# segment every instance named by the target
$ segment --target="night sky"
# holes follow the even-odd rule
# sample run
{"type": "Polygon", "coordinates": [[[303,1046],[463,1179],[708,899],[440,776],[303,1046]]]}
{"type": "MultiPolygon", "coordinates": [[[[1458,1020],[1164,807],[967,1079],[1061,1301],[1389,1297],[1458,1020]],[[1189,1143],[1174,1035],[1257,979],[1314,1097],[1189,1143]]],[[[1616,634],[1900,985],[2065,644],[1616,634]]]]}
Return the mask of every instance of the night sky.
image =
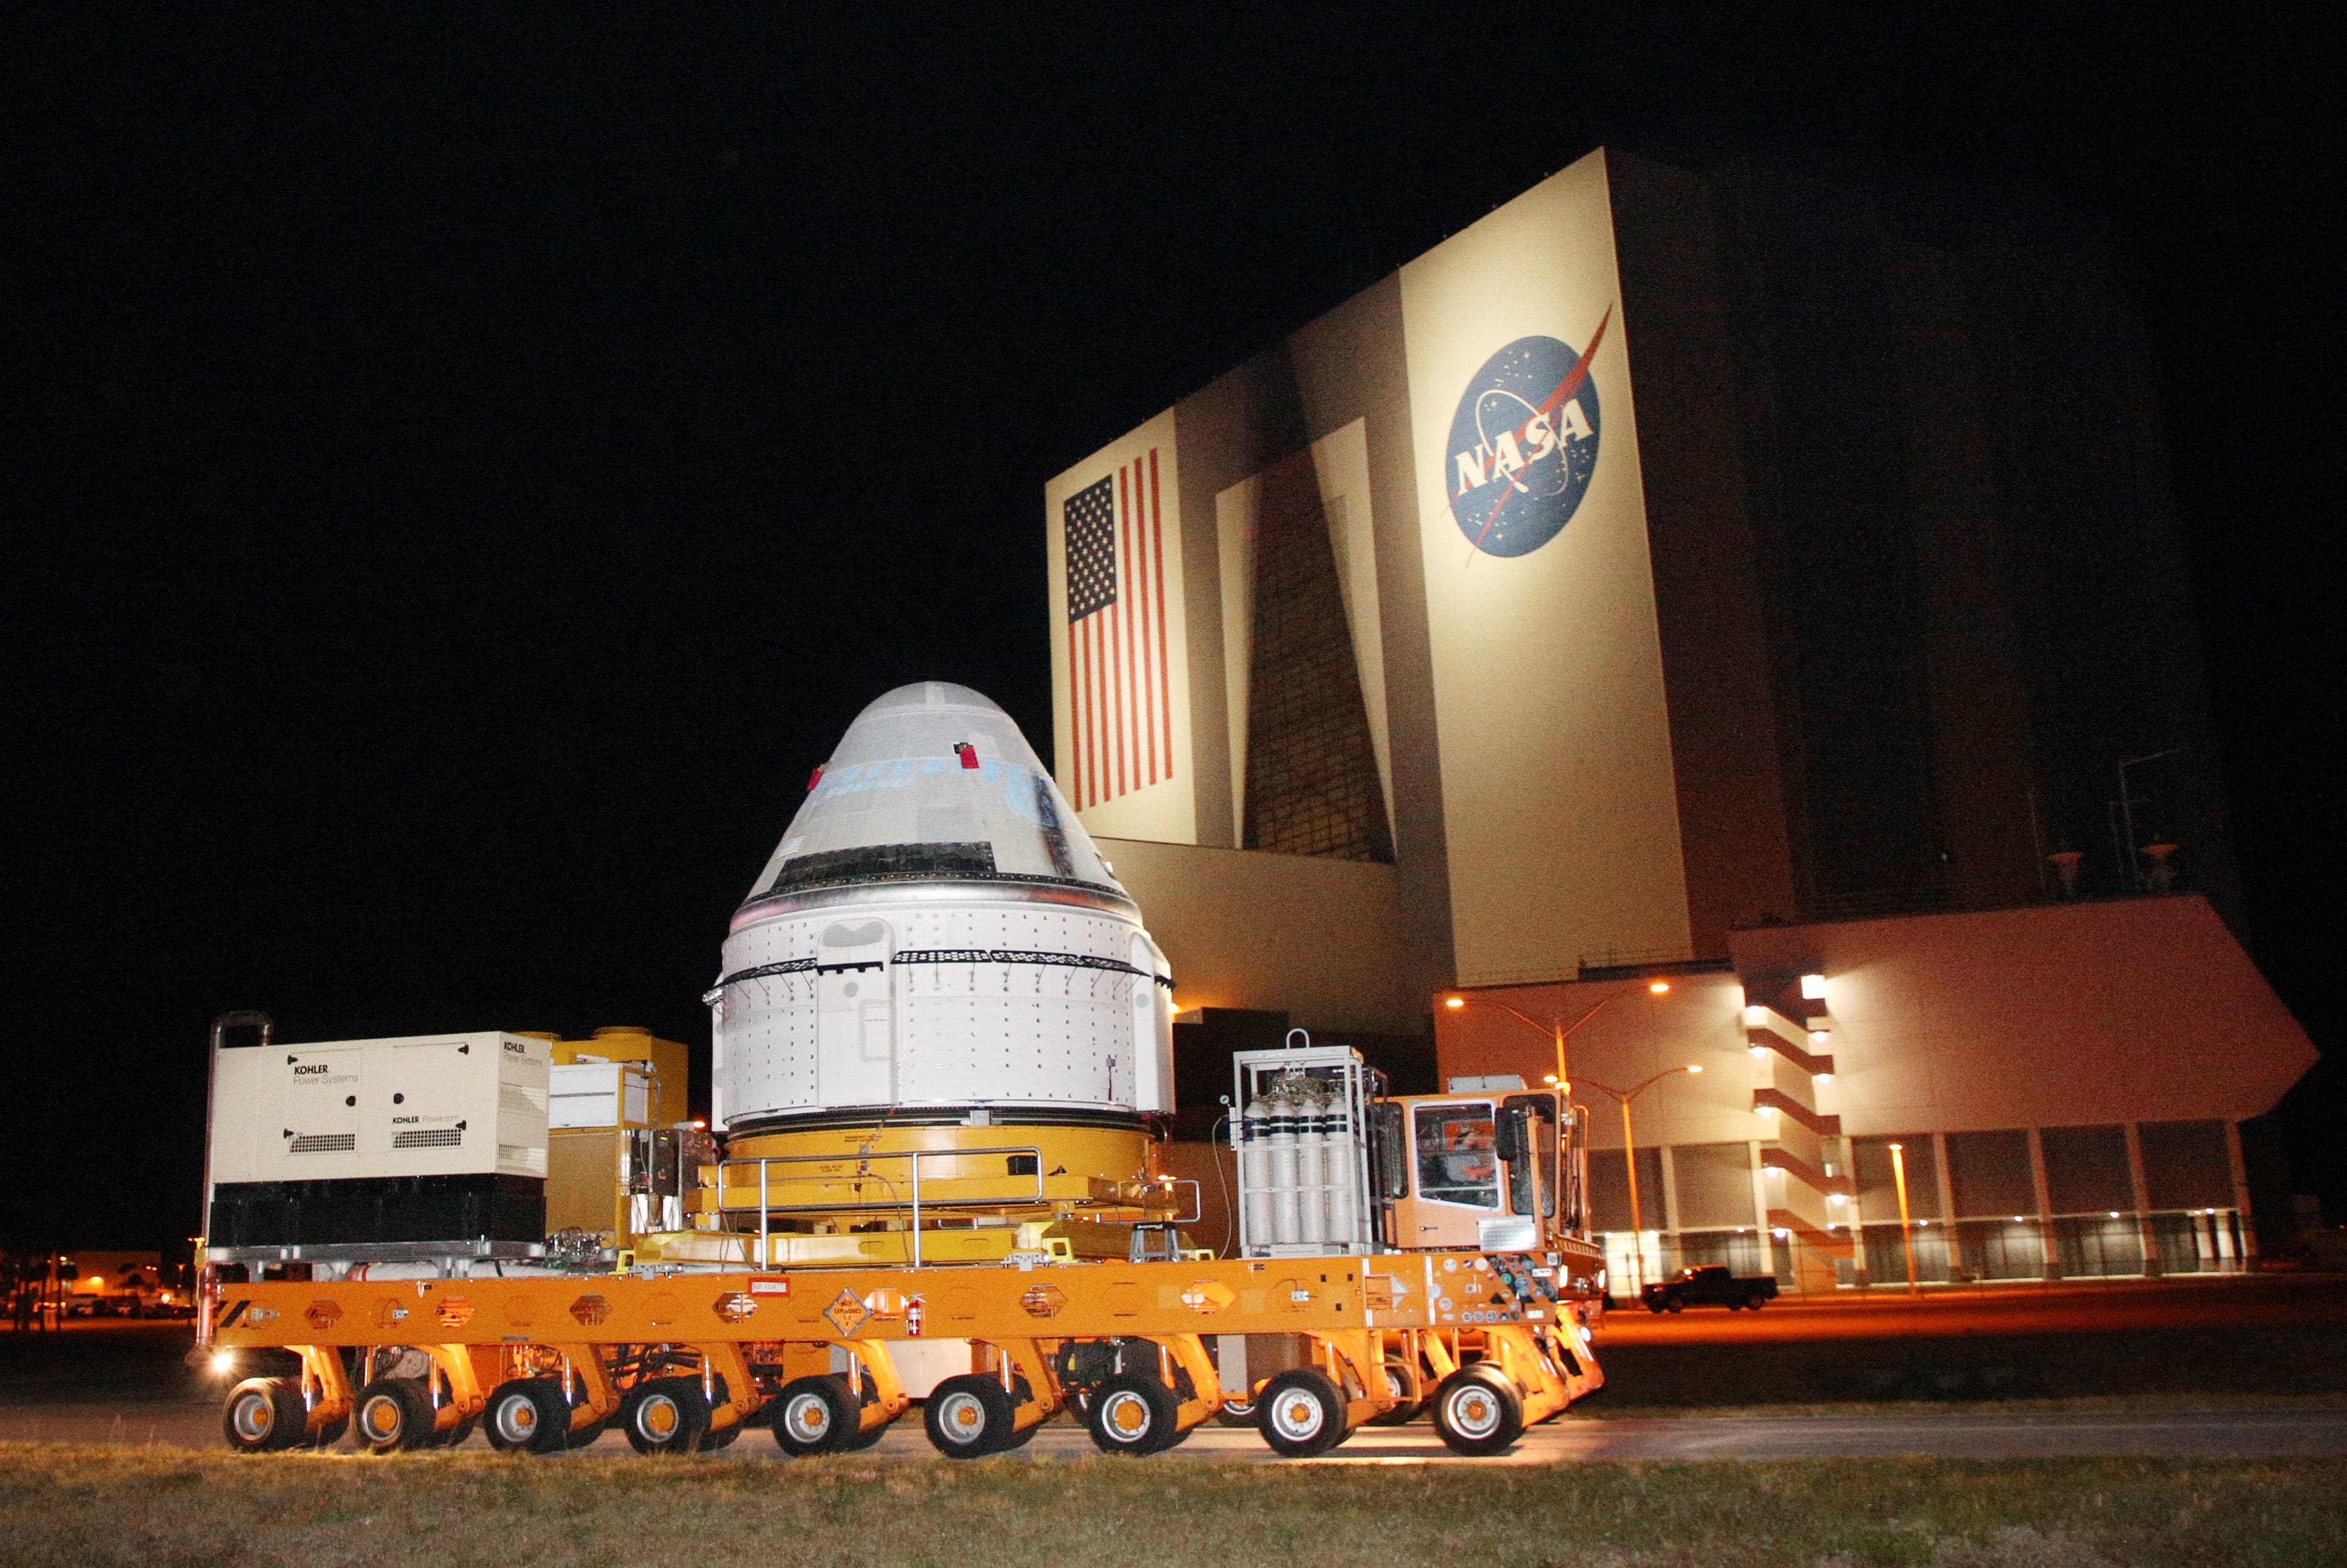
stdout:
{"type": "MultiPolygon", "coordinates": [[[[2340,363],[2338,56],[2282,22],[2111,6],[2048,29],[2036,12],[1946,6],[1891,21],[1777,6],[1618,24],[1581,7],[1283,10],[1267,21],[1129,9],[672,8],[515,5],[250,12],[12,6],[0,33],[0,935],[10,1114],[0,1134],[0,1243],[155,1245],[194,1227],[206,1023],[233,1006],[271,1010],[284,1039],[634,1022],[700,1043],[723,925],[838,733],[872,695],[919,677],[977,686],[1050,749],[1041,487],[1046,477],[1597,145],[1689,160],[1738,157],[1861,185],[1923,225],[1984,210],[2111,246],[2141,312],[2163,397],[2258,958],[2322,1045],[2339,1040],[2342,841],[2337,764],[2317,760],[2341,713],[2334,610],[2342,444],[2326,398],[2340,363]]],[[[2347,1198],[2329,1067],[2291,1108],[2301,1187],[2347,1198]]]]}

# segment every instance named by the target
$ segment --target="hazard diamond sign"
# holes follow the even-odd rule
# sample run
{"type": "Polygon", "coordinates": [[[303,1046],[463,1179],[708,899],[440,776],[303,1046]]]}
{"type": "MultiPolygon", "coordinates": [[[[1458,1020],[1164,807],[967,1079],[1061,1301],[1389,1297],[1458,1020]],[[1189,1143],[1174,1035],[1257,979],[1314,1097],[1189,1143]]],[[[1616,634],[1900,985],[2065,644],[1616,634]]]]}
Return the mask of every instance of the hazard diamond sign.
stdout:
{"type": "Polygon", "coordinates": [[[843,1288],[823,1315],[838,1331],[843,1337],[852,1337],[856,1332],[872,1315],[862,1299],[852,1290],[843,1288]]]}

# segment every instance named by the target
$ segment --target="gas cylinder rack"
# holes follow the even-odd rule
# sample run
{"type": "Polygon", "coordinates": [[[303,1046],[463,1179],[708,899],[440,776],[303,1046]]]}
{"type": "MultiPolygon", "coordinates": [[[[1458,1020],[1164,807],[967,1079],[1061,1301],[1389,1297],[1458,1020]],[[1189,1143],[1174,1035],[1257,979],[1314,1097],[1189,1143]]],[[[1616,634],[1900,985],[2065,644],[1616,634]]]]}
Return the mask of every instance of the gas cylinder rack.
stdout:
{"type": "Polygon", "coordinates": [[[1371,1138],[1372,1108],[1384,1099],[1385,1079],[1349,1046],[1311,1046],[1307,1031],[1295,1030],[1285,1050],[1235,1052],[1233,1057],[1241,1255],[1248,1258],[1327,1255],[1362,1255],[1380,1249],[1378,1177],[1393,1157],[1371,1138]]]}

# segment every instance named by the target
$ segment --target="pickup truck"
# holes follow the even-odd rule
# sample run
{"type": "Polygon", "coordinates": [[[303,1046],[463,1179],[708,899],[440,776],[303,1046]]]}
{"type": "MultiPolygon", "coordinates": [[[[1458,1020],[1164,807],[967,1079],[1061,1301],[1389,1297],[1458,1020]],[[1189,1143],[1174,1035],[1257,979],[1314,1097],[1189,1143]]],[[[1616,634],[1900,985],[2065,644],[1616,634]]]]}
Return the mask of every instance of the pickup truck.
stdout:
{"type": "Polygon", "coordinates": [[[1770,1276],[1736,1276],[1726,1266],[1688,1266],[1669,1279],[1646,1285],[1641,1292],[1641,1301],[1651,1313],[1679,1312],[1687,1305],[1722,1305],[1732,1310],[1741,1308],[1758,1310],[1778,1295],[1778,1282],[1770,1276]]]}

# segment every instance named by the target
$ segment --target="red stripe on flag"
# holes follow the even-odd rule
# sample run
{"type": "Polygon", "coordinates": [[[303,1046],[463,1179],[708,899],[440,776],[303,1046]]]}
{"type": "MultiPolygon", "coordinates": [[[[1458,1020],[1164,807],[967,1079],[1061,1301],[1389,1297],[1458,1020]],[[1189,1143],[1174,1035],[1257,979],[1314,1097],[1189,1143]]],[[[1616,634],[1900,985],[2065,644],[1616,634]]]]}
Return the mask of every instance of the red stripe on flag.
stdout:
{"type": "MultiPolygon", "coordinates": [[[[1150,738],[1150,783],[1166,778],[1166,770],[1157,764],[1157,706],[1162,699],[1157,685],[1157,649],[1167,640],[1163,617],[1144,612],[1141,621],[1146,633],[1141,641],[1141,726],[1150,738]]],[[[1164,599],[1164,589],[1157,580],[1157,571],[1150,564],[1150,517],[1147,507],[1133,507],[1133,539],[1136,557],[1141,557],[1142,602],[1144,607],[1164,599]]],[[[1133,463],[1133,496],[1141,496],[1141,463],[1133,463]]],[[[1174,759],[1166,755],[1166,768],[1174,759]]]]}
{"type": "Polygon", "coordinates": [[[1133,464],[1132,504],[1122,508],[1118,523],[1118,542],[1129,568],[1128,579],[1132,591],[1133,612],[1123,618],[1123,655],[1126,671],[1124,690],[1133,749],[1133,778],[1134,788],[1151,781],[1143,770],[1143,726],[1133,721],[1143,710],[1138,701],[1143,684],[1135,650],[1147,604],[1133,526],[1135,507],[1141,499],[1140,466],[1133,464]]]}
{"type": "Polygon", "coordinates": [[[1165,604],[1162,520],[1157,452],[1153,447],[1148,456],[1152,546],[1155,563],[1153,577],[1155,622],[1158,633],[1159,676],[1158,687],[1166,758],[1165,778],[1174,776],[1174,752],[1171,721],[1170,669],[1165,604]]]}
{"type": "Polygon", "coordinates": [[[1081,794],[1081,733],[1080,712],[1075,700],[1077,666],[1077,630],[1071,621],[1067,628],[1070,709],[1069,748],[1063,759],[1066,782],[1071,797],[1080,799],[1081,794]]]}
{"type": "Polygon", "coordinates": [[[1093,673],[1092,618],[1081,623],[1083,659],[1084,750],[1086,778],[1083,800],[1088,805],[1096,795],[1099,778],[1097,748],[1098,730],[1093,673]]]}

